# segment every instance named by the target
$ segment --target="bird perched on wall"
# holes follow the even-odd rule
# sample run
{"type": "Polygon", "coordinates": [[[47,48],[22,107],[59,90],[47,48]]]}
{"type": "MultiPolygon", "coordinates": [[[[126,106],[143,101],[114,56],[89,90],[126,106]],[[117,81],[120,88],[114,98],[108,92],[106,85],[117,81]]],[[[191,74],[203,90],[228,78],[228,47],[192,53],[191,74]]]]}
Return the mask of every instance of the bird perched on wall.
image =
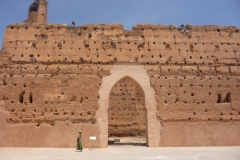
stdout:
{"type": "Polygon", "coordinates": [[[72,22],[72,25],[75,26],[75,22],[72,22]]]}
{"type": "Polygon", "coordinates": [[[182,24],[181,23],[179,27],[182,27],[183,29],[184,25],[182,24]]]}

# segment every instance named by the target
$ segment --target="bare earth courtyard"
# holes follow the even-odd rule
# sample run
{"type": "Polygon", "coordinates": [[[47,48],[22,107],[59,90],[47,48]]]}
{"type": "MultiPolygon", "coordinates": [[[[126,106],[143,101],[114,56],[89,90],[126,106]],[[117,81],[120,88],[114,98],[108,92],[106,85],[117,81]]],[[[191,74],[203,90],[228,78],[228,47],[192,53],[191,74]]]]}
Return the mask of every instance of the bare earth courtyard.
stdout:
{"type": "Polygon", "coordinates": [[[69,160],[81,159],[88,160],[140,160],[198,160],[240,160],[240,147],[178,147],[169,147],[151,148],[140,146],[129,146],[109,146],[108,148],[104,148],[90,149],[86,148],[81,152],[76,152],[74,148],[0,148],[0,159],[5,160],[16,160],[14,159],[23,160],[54,160],[60,160],[64,159],[69,160]]]}

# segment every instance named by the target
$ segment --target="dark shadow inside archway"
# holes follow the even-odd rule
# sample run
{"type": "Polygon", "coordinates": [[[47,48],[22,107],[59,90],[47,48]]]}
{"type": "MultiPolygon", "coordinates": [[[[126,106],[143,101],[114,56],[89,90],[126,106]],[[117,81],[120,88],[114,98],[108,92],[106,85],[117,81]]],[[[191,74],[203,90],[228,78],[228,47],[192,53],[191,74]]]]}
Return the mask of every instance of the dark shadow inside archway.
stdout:
{"type": "Polygon", "coordinates": [[[109,105],[108,112],[108,145],[125,145],[142,146],[146,146],[146,115],[145,102],[145,98],[143,90],[139,84],[133,79],[129,77],[124,77],[117,82],[113,87],[110,93],[109,105]]]}

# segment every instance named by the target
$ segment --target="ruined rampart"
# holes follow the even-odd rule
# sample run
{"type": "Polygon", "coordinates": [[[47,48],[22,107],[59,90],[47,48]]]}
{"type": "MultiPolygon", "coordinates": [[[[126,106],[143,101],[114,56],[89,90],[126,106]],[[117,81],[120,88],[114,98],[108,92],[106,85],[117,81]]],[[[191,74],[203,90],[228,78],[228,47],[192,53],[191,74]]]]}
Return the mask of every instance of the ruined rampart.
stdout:
{"type": "Polygon", "coordinates": [[[135,25],[132,30],[124,30],[121,24],[95,24],[76,27],[63,25],[49,24],[23,23],[25,24],[12,24],[7,27],[4,34],[2,49],[0,53],[0,102],[1,120],[0,125],[3,129],[0,134],[1,139],[0,146],[28,146],[73,147],[75,142],[75,135],[80,128],[83,132],[83,145],[90,147],[106,147],[105,140],[107,135],[127,136],[146,135],[149,146],[189,146],[212,145],[240,145],[240,66],[240,31],[237,27],[211,26],[196,26],[188,25],[182,29],[174,26],[156,25],[135,25]],[[132,72],[119,70],[124,75],[112,83],[116,85],[110,86],[111,90],[105,92],[109,98],[101,100],[102,92],[100,92],[103,83],[110,84],[106,79],[115,73],[115,66],[130,66],[143,67],[146,72],[142,73],[143,69],[137,69],[132,72]],[[151,101],[146,100],[148,89],[153,89],[155,96],[151,101]],[[101,111],[101,104],[106,101],[109,106],[107,113],[101,111]],[[145,82],[150,82],[150,87],[141,84],[145,73],[149,77],[145,82]],[[160,128],[159,132],[151,132],[151,125],[156,125],[160,128]],[[109,129],[102,128],[100,121],[109,124],[109,129]],[[97,141],[90,143],[89,136],[97,136],[97,141]],[[156,119],[157,123],[149,120],[150,117],[156,119]],[[108,117],[108,121],[102,119],[104,115],[108,117]],[[150,139],[156,135],[159,139],[150,139]],[[12,141],[12,137],[16,137],[17,141],[12,141]],[[157,110],[149,109],[148,105],[157,110]],[[36,140],[34,134],[39,135],[36,140]],[[140,79],[134,78],[135,74],[140,79]]]}

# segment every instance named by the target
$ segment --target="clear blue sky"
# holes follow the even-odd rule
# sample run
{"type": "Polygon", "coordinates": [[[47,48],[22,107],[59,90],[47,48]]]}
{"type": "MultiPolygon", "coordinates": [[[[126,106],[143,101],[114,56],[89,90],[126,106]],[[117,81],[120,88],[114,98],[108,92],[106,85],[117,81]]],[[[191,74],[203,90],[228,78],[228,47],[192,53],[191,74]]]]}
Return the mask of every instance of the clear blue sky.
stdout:
{"type": "MultiPolygon", "coordinates": [[[[240,29],[240,0],[100,0],[48,0],[49,3],[48,8],[48,23],[65,24],[70,24],[74,20],[77,26],[85,24],[104,23],[108,24],[111,23],[118,23],[123,25],[124,29],[131,30],[135,24],[145,24],[147,23],[156,24],[177,25],[182,24],[205,25],[213,25],[236,26],[240,29]]],[[[35,0],[0,0],[0,50],[2,46],[3,33],[8,24],[21,23],[27,18],[28,10],[29,5],[35,0]]]]}

